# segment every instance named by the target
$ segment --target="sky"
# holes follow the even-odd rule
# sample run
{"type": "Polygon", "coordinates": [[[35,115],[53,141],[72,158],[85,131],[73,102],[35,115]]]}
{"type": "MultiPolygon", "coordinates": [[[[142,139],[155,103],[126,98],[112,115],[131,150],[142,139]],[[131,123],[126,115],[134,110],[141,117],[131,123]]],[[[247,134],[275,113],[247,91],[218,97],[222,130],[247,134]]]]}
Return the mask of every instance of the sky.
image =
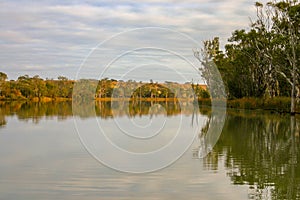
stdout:
{"type": "Polygon", "coordinates": [[[107,77],[112,78],[163,81],[190,81],[201,82],[197,62],[193,57],[193,49],[200,49],[203,41],[219,36],[222,47],[235,29],[246,29],[250,23],[250,18],[255,19],[255,12],[254,1],[250,0],[144,0],[137,1],[129,0],[112,1],[92,0],[81,1],[77,0],[71,1],[48,0],[50,1],[0,0],[0,71],[5,72],[10,79],[16,79],[20,76],[27,74],[31,76],[39,74],[42,78],[56,78],[61,75],[73,79],[90,77],[95,78],[107,77]]]}

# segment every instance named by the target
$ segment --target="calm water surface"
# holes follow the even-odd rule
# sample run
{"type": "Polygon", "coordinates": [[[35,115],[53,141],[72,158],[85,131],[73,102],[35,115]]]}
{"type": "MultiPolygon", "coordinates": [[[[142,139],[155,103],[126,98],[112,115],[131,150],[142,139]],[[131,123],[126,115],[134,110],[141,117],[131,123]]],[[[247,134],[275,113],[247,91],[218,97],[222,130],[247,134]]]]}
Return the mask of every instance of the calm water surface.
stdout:
{"type": "MultiPolygon", "coordinates": [[[[210,154],[203,158],[198,158],[199,142],[198,138],[184,155],[172,165],[156,172],[144,174],[131,174],[115,171],[103,165],[93,158],[85,149],[81,143],[75,129],[71,103],[64,102],[60,103],[22,103],[0,104],[0,200],[63,199],[188,199],[300,199],[300,157],[299,120],[287,116],[255,111],[227,111],[226,121],[221,136],[210,154]]],[[[96,119],[103,120],[108,124],[113,123],[116,119],[121,123],[129,119],[134,119],[142,125],[150,118],[167,118],[176,123],[180,118],[186,126],[192,126],[196,118],[205,131],[206,123],[210,116],[209,109],[201,108],[196,117],[192,106],[188,104],[181,108],[175,103],[161,103],[155,106],[148,102],[130,106],[130,110],[118,109],[114,111],[115,106],[110,103],[96,103],[96,119]]],[[[87,123],[94,118],[84,110],[76,118],[87,123]]],[[[135,146],[131,151],[143,149],[137,145],[131,145],[115,138],[118,143],[126,148],[131,148],[135,146]]],[[[168,134],[157,141],[156,146],[144,147],[151,149],[160,146],[159,141],[169,140],[168,134]]]]}

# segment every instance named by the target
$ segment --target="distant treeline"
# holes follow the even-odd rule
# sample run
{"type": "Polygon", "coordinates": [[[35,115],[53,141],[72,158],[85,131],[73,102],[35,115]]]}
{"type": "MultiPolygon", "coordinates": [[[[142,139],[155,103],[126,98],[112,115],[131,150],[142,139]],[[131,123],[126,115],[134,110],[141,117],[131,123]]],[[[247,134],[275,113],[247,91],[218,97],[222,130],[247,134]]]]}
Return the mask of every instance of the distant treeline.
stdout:
{"type": "Polygon", "coordinates": [[[70,80],[63,76],[59,76],[57,80],[49,79],[44,80],[37,75],[32,77],[27,75],[21,76],[16,80],[12,80],[8,81],[6,73],[0,72],[0,100],[24,100],[45,101],[58,99],[69,99],[74,97],[73,90],[76,82],[85,83],[81,88],[80,95],[87,93],[92,93],[92,97],[96,99],[123,98],[135,98],[166,99],[179,97],[192,99],[195,98],[209,98],[210,96],[204,85],[189,83],[181,84],[173,82],[154,83],[151,79],[149,83],[132,81],[133,80],[125,81],[119,81],[107,78],[100,80],[96,80],[82,79],[78,81],[70,80]]]}

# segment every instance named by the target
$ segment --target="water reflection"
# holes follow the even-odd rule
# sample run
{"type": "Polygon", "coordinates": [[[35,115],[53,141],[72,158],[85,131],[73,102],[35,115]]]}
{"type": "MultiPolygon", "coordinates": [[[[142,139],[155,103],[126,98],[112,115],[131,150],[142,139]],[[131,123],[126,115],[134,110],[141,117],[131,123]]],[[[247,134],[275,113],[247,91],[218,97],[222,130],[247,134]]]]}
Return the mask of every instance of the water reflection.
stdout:
{"type": "Polygon", "coordinates": [[[251,112],[249,113],[236,113],[227,115],[227,117],[222,134],[212,152],[204,159],[205,167],[210,170],[218,170],[218,160],[225,159],[225,166],[228,170],[227,174],[230,178],[233,184],[238,185],[249,185],[249,199],[296,199],[300,198],[300,156],[299,152],[300,148],[299,139],[299,118],[287,116],[260,114],[251,112]]]}
{"type": "MultiPolygon", "coordinates": [[[[182,115],[196,115],[194,104],[191,102],[182,102],[180,105],[178,101],[157,102],[151,101],[137,101],[133,102],[119,101],[109,102],[111,101],[104,101],[88,102],[92,105],[92,107],[86,102],[79,105],[73,105],[76,111],[72,110],[72,101],[64,101],[60,102],[49,102],[45,103],[35,102],[0,102],[0,127],[6,125],[6,116],[16,115],[20,121],[32,121],[37,124],[43,117],[56,117],[60,120],[63,120],[73,116],[75,114],[82,118],[87,118],[97,116],[103,118],[121,117],[125,116],[130,117],[165,114],[168,116],[184,114],[182,115]]],[[[210,112],[210,108],[204,107],[199,110],[201,114],[205,115],[210,112]]]]}
{"type": "MultiPolygon", "coordinates": [[[[170,171],[163,171],[147,175],[153,182],[153,186],[169,177],[164,186],[166,190],[181,179],[183,183],[194,182],[180,186],[186,187],[183,196],[198,197],[201,184],[210,183],[209,187],[202,190],[202,192],[217,186],[220,180],[222,187],[228,189],[229,185],[248,188],[246,198],[251,199],[300,199],[300,140],[299,136],[300,126],[300,118],[287,115],[279,115],[262,112],[228,111],[222,134],[214,147],[203,144],[204,140],[209,141],[208,130],[215,130],[209,125],[213,121],[217,124],[221,119],[214,116],[210,109],[200,107],[201,115],[207,116],[206,125],[202,129],[194,146],[193,152],[188,152],[183,159],[181,165],[169,168],[174,174],[167,174],[170,171]],[[226,175],[223,179],[214,180],[213,174],[223,173],[224,166],[226,175]],[[205,158],[201,158],[201,151],[212,148],[212,152],[208,154],[205,158]],[[205,171],[213,173],[205,175],[205,171]],[[231,184],[225,185],[229,179],[231,184]],[[174,180],[175,173],[178,177],[174,180]]],[[[197,118],[193,103],[185,103],[180,106],[177,102],[132,102],[128,103],[120,102],[96,102],[93,113],[106,120],[116,116],[128,116],[134,118],[144,116],[167,115],[171,117],[182,114],[189,116],[189,126],[195,125],[197,118]]],[[[14,115],[19,121],[40,123],[42,119],[56,118],[60,121],[65,121],[73,116],[72,107],[72,102],[26,103],[2,103],[0,105],[0,127],[6,127],[6,124],[17,123],[9,118],[14,115]]],[[[98,165],[94,163],[96,172],[89,172],[87,168],[82,174],[88,173],[89,181],[98,173],[99,183],[103,184],[103,188],[107,188],[107,183],[111,183],[111,192],[116,184],[113,180],[125,178],[121,180],[129,180],[130,177],[116,173],[110,176],[108,169],[103,169],[105,177],[99,175],[98,165]],[[101,181],[105,178],[106,182],[101,181]]],[[[46,137],[39,132],[30,138],[29,134],[25,136],[14,134],[2,134],[2,149],[5,144],[8,150],[13,143],[6,142],[5,137],[16,137],[15,142],[19,146],[27,139],[29,144],[37,137],[46,137]],[[17,137],[24,137],[20,141],[17,137]]],[[[82,109],[77,116],[84,119],[91,117],[89,110],[82,109]]],[[[4,160],[1,167],[8,171],[12,170],[11,174],[15,174],[14,167],[7,160],[7,168],[4,160]]],[[[143,181],[143,176],[134,176],[137,182],[131,184],[136,186],[143,181]]],[[[66,139],[58,140],[53,136],[53,141],[63,141],[61,151],[67,146],[66,139]]],[[[16,150],[15,154],[23,159],[19,152],[27,152],[29,145],[21,151],[16,150]]],[[[11,153],[4,157],[4,153],[11,151],[2,151],[2,157],[7,159],[13,157],[11,153]]],[[[68,154],[61,155],[59,150],[56,154],[61,156],[60,160],[65,160],[68,154]]],[[[49,137],[59,131],[55,129],[46,136],[49,137]]],[[[65,125],[66,130],[73,123],[69,122],[65,125]]],[[[39,150],[33,149],[34,153],[44,149],[42,145],[39,150]]],[[[119,189],[128,189],[125,183],[119,189]]],[[[20,167],[15,171],[21,171],[22,165],[15,165],[20,167]]],[[[53,146],[49,142],[49,148],[52,152],[53,146]]],[[[85,181],[79,180],[78,186],[85,181]]],[[[70,155],[77,155],[70,150],[70,155]]],[[[71,166],[77,166],[75,161],[71,166]]],[[[150,186],[145,183],[145,189],[150,186]]],[[[58,136],[63,138],[63,133],[58,136]]],[[[30,166],[29,161],[25,166],[30,166]]],[[[95,187],[91,182],[90,187],[95,187]]],[[[56,122],[52,122],[54,128],[56,122]]],[[[213,195],[215,190],[211,189],[213,195]]],[[[6,172],[0,175],[5,176],[6,172]]],[[[11,129],[7,132],[12,133],[11,129]]],[[[46,145],[48,141],[42,144],[46,145]]],[[[179,191],[180,187],[175,190],[179,191]]],[[[54,165],[52,169],[56,169],[54,165]]]]}
{"type": "Polygon", "coordinates": [[[69,102],[57,102],[59,103],[51,102],[47,103],[33,102],[0,102],[0,117],[1,121],[6,121],[6,116],[11,116],[16,115],[19,120],[22,121],[31,121],[35,123],[37,123],[44,117],[56,117],[60,120],[66,119],[67,118],[72,115],[72,104],[69,102]]]}

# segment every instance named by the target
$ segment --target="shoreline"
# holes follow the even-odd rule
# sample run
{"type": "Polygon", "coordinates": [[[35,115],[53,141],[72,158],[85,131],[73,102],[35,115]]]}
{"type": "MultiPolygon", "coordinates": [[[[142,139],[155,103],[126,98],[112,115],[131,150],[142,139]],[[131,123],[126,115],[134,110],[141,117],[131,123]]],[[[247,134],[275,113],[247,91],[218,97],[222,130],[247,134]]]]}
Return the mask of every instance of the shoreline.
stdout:
{"type": "MultiPolygon", "coordinates": [[[[284,113],[290,113],[290,105],[291,101],[289,97],[278,97],[274,98],[263,99],[257,98],[250,98],[232,99],[226,101],[227,105],[227,109],[251,110],[264,110],[273,112],[284,113]]],[[[103,102],[115,102],[120,101],[141,102],[186,102],[193,103],[195,99],[191,98],[152,98],[95,98],[94,101],[103,102]]],[[[0,99],[0,102],[31,102],[35,103],[62,102],[72,101],[72,98],[51,98],[47,97],[37,98],[36,97],[32,99],[0,99]]],[[[199,106],[211,106],[211,99],[207,99],[199,98],[198,103],[199,106]]],[[[296,114],[300,114],[300,103],[297,104],[296,114]]]]}
{"type": "MultiPolygon", "coordinates": [[[[97,101],[102,101],[106,102],[111,101],[131,101],[156,102],[174,102],[179,101],[188,102],[192,102],[195,100],[192,98],[153,98],[149,97],[137,98],[112,98],[106,97],[108,98],[96,98],[92,100],[97,101]]],[[[37,102],[52,102],[67,101],[71,101],[74,99],[72,98],[57,98],[43,97],[39,98],[35,97],[31,99],[22,98],[18,99],[4,99],[6,98],[0,99],[0,102],[20,102],[24,101],[37,102]]],[[[207,99],[199,98],[198,101],[199,102],[205,101],[210,102],[210,99],[207,99]]]]}

